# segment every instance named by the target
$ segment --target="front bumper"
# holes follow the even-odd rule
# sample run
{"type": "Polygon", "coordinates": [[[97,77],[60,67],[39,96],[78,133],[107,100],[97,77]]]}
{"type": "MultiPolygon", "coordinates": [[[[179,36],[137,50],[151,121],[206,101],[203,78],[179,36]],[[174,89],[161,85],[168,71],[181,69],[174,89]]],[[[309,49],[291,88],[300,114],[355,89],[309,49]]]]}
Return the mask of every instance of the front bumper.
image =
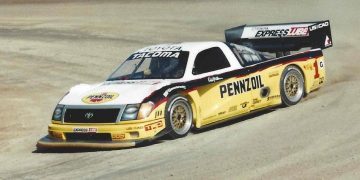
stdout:
{"type": "Polygon", "coordinates": [[[133,121],[123,122],[116,124],[57,124],[53,123],[49,125],[48,130],[49,134],[41,139],[37,142],[37,147],[41,149],[52,148],[86,148],[109,149],[115,149],[127,147],[132,147],[141,142],[154,139],[164,134],[165,128],[165,119],[156,119],[149,121],[133,121]]]}
{"type": "Polygon", "coordinates": [[[51,136],[47,135],[39,140],[36,145],[38,149],[42,149],[63,148],[82,148],[103,149],[116,149],[130,147],[135,147],[138,142],[135,141],[131,142],[132,141],[126,142],[106,141],[97,141],[99,142],[91,141],[85,141],[81,142],[77,141],[68,141],[51,137],[51,136]]]}

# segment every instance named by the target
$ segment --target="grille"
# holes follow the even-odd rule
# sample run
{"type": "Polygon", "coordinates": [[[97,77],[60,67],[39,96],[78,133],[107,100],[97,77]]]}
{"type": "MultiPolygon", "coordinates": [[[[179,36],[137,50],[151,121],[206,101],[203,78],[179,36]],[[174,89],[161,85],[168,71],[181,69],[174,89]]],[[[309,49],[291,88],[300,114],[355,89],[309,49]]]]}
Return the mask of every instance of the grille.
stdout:
{"type": "Polygon", "coordinates": [[[65,113],[64,120],[64,122],[71,123],[115,123],[120,110],[121,109],[67,109],[65,113]]]}
{"type": "Polygon", "coordinates": [[[65,133],[66,139],[66,140],[73,141],[107,141],[112,141],[111,134],[109,133],[65,133]]]}

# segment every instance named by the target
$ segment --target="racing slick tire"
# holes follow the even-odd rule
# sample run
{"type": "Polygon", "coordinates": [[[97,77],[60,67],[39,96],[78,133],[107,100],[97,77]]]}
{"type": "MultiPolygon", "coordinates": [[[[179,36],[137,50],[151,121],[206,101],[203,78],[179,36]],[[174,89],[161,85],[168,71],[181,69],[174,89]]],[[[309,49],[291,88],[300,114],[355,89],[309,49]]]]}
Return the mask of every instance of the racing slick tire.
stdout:
{"type": "Polygon", "coordinates": [[[184,137],[188,134],[192,126],[193,117],[192,110],[191,106],[187,99],[183,96],[178,94],[174,94],[176,95],[171,96],[168,101],[166,105],[166,110],[165,117],[166,125],[169,131],[168,134],[170,138],[174,139],[184,137]]]}
{"type": "Polygon", "coordinates": [[[280,81],[280,92],[283,106],[291,106],[296,104],[301,100],[304,95],[305,90],[304,83],[304,78],[302,72],[295,66],[290,65],[285,68],[282,74],[280,81]]]}

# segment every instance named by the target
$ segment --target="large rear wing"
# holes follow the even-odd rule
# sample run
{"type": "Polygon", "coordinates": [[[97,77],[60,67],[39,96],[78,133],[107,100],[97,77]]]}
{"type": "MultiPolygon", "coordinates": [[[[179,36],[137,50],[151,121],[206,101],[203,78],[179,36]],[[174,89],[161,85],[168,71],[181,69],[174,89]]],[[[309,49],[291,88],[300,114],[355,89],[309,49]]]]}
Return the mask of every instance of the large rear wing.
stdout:
{"type": "Polygon", "coordinates": [[[274,52],[278,52],[295,51],[305,47],[326,49],[333,46],[329,20],[325,21],[310,22],[294,23],[274,24],[256,25],[244,25],[225,30],[225,36],[226,42],[233,43],[246,46],[255,49],[259,51],[274,52]]]}

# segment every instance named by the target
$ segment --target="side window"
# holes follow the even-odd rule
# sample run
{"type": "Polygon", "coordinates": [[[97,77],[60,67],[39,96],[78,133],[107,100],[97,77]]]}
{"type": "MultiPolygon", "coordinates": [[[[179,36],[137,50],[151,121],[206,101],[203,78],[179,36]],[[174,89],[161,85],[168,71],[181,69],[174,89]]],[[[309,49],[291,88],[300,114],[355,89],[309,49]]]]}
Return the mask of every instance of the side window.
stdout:
{"type": "Polygon", "coordinates": [[[257,51],[242,45],[239,45],[231,43],[230,44],[226,43],[233,52],[241,65],[245,67],[251,65],[255,64],[275,58],[275,57],[270,54],[271,53],[259,52],[257,51]]]}
{"type": "Polygon", "coordinates": [[[251,56],[253,61],[256,63],[259,63],[261,61],[259,57],[257,55],[253,54],[251,56]]]}
{"type": "Polygon", "coordinates": [[[195,60],[193,69],[192,73],[195,75],[213,71],[221,69],[228,67],[230,67],[230,65],[226,57],[220,48],[216,47],[212,47],[214,48],[210,48],[203,51],[198,54],[195,60]]]}
{"type": "Polygon", "coordinates": [[[244,53],[241,55],[243,60],[246,62],[245,65],[250,65],[255,64],[261,62],[261,61],[260,57],[254,54],[246,53],[244,53]]]}
{"type": "Polygon", "coordinates": [[[248,64],[252,63],[253,60],[252,59],[251,55],[246,53],[245,53],[243,54],[242,55],[243,59],[245,60],[246,64],[248,64]]]}

